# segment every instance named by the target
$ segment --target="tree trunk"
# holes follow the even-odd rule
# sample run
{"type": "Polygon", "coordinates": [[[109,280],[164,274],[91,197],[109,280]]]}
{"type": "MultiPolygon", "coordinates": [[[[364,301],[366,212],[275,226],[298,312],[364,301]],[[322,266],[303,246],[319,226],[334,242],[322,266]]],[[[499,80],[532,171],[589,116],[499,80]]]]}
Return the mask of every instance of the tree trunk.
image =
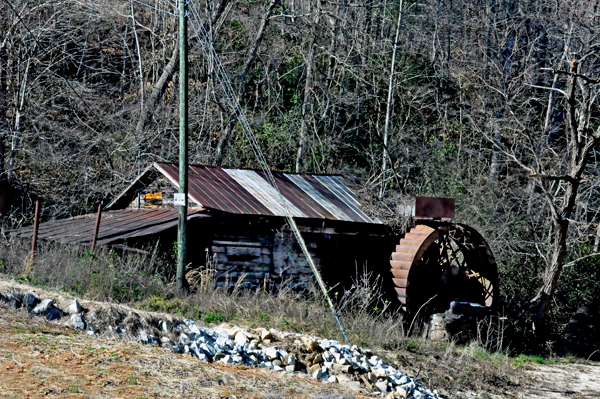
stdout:
{"type": "MultiPolygon", "coordinates": [[[[271,0],[264,14],[253,44],[247,56],[243,66],[238,85],[237,102],[240,103],[246,91],[247,85],[247,77],[250,69],[256,57],[258,50],[263,38],[265,29],[268,26],[269,20],[275,7],[279,4],[279,0],[271,0]]],[[[220,135],[216,150],[215,159],[215,165],[221,165],[227,145],[233,129],[237,123],[239,115],[235,112],[233,112],[225,129],[221,135],[220,135]]]]}
{"type": "MultiPolygon", "coordinates": [[[[151,115],[153,114],[159,101],[167,87],[167,85],[170,80],[177,71],[179,67],[179,48],[176,41],[172,55],[169,61],[165,67],[158,81],[147,99],[143,105],[141,113],[136,128],[136,137],[141,137],[146,124],[151,115]]],[[[218,8],[212,15],[212,23],[220,18],[220,17],[225,10],[229,0],[222,0],[219,4],[218,8]]],[[[195,37],[194,43],[196,43],[199,39],[195,37]]]]}
{"type": "Polygon", "coordinates": [[[319,16],[321,9],[321,0],[316,0],[316,6],[313,10],[313,19],[311,29],[311,36],[309,42],[308,56],[306,60],[306,75],[304,91],[304,95],[301,113],[302,120],[299,135],[299,141],[296,159],[296,173],[301,173],[305,171],[304,154],[306,151],[308,144],[308,129],[309,109],[312,103],[313,81],[313,71],[315,59],[316,30],[319,20],[319,16]]]}
{"type": "Polygon", "coordinates": [[[167,86],[168,81],[172,78],[173,74],[178,70],[179,52],[178,46],[176,44],[171,58],[165,67],[161,76],[153,89],[142,110],[136,129],[136,137],[142,137],[143,131],[148,119],[154,112],[159,101],[167,86]]]}
{"type": "Polygon", "coordinates": [[[308,125],[309,111],[308,109],[311,102],[311,96],[313,88],[313,67],[315,52],[314,36],[310,41],[309,45],[310,47],[308,57],[306,61],[306,80],[304,90],[304,97],[302,107],[302,117],[299,135],[299,142],[296,160],[296,173],[301,173],[305,171],[304,156],[308,141],[308,131],[307,127],[308,125]]]}
{"type": "Polygon", "coordinates": [[[591,153],[600,141],[600,130],[591,132],[589,126],[589,98],[586,84],[582,85],[583,97],[579,103],[576,97],[578,69],[577,61],[572,61],[569,82],[566,96],[567,102],[568,160],[568,172],[563,176],[551,178],[565,183],[565,193],[562,199],[560,208],[557,207],[550,196],[547,196],[553,219],[553,244],[550,248],[547,258],[547,265],[543,277],[543,285],[538,295],[540,300],[534,320],[534,327],[538,336],[543,339],[546,332],[545,321],[550,309],[557,283],[564,266],[564,261],[567,251],[567,241],[569,222],[574,209],[582,174],[588,164],[591,153]]]}
{"type": "Polygon", "coordinates": [[[386,115],[384,127],[383,138],[382,165],[382,179],[379,197],[381,200],[383,197],[385,192],[386,180],[387,160],[389,156],[388,147],[388,140],[392,101],[393,97],[393,88],[395,68],[396,58],[400,29],[402,21],[403,5],[403,0],[400,0],[399,8],[399,12],[392,55],[389,80],[388,93],[386,111],[386,115]]]}
{"type": "Polygon", "coordinates": [[[6,91],[7,85],[7,57],[4,42],[3,32],[0,29],[0,214],[4,214],[8,209],[10,205],[10,192],[5,173],[5,150],[6,152],[5,142],[8,135],[8,126],[6,118],[7,108],[7,95],[6,91]]]}
{"type": "Polygon", "coordinates": [[[536,335],[542,338],[545,334],[545,321],[549,311],[557,282],[562,270],[566,253],[566,243],[569,224],[569,220],[554,220],[553,227],[554,230],[553,235],[554,237],[552,246],[549,254],[547,266],[543,276],[543,285],[540,294],[540,300],[533,324],[536,335]]]}
{"type": "Polygon", "coordinates": [[[594,253],[598,253],[600,249],[600,222],[599,222],[597,227],[595,240],[594,245],[594,253]]]}

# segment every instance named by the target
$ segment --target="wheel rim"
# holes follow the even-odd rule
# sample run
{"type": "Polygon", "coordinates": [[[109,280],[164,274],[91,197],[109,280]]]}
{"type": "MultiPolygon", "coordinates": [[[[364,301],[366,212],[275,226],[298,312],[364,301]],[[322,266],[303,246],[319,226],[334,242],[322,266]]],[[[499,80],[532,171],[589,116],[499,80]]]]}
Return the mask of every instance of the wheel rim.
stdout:
{"type": "Polygon", "coordinates": [[[477,303],[489,307],[493,307],[497,296],[498,285],[497,266],[491,250],[483,238],[476,230],[461,224],[438,223],[429,225],[421,224],[408,231],[404,238],[400,240],[390,262],[398,299],[408,314],[414,314],[427,304],[427,312],[442,311],[452,301],[477,303]]]}

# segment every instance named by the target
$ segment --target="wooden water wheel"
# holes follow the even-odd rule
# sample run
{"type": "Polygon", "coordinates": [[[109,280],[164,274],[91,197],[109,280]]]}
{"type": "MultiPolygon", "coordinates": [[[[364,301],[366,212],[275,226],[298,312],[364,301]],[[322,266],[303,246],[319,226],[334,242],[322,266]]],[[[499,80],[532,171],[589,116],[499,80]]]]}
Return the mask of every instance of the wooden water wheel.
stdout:
{"type": "Polygon", "coordinates": [[[438,222],[430,222],[423,224],[418,224],[407,232],[398,244],[390,262],[397,296],[403,307],[409,314],[414,315],[423,307],[426,313],[445,311],[449,302],[453,301],[477,303],[489,307],[493,306],[498,295],[498,274],[495,259],[489,247],[481,235],[471,227],[461,224],[438,222]]]}

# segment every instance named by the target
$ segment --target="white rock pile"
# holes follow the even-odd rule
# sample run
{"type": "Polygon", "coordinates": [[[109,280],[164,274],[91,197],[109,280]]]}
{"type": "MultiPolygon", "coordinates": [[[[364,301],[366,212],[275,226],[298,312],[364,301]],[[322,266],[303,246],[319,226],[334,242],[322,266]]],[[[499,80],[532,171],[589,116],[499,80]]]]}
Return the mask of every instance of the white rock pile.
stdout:
{"type": "MultiPolygon", "coordinates": [[[[116,326],[108,325],[107,330],[116,335],[126,334],[144,344],[156,345],[174,353],[188,354],[206,362],[216,362],[262,368],[284,373],[305,373],[323,382],[338,383],[349,389],[358,390],[364,389],[388,398],[396,397],[421,399],[441,397],[438,393],[419,386],[416,380],[389,366],[370,350],[342,344],[336,341],[303,335],[282,332],[275,329],[246,329],[224,327],[212,329],[200,326],[193,320],[186,319],[177,321],[159,320],[158,325],[148,329],[139,329],[135,332],[116,326]]],[[[85,311],[76,299],[63,311],[54,306],[54,301],[50,299],[39,300],[30,294],[0,296],[0,301],[5,301],[15,307],[26,307],[32,313],[56,321],[65,316],[70,315],[64,326],[84,331],[91,336],[100,333],[95,315],[91,313],[89,323],[86,319],[85,311]]]]}
{"type": "Polygon", "coordinates": [[[368,388],[371,392],[378,392],[389,397],[418,398],[440,398],[437,392],[420,387],[415,379],[411,378],[394,368],[385,364],[383,360],[372,354],[371,350],[341,344],[337,341],[282,332],[274,329],[243,330],[238,328],[221,328],[212,329],[198,326],[193,320],[186,319],[171,326],[164,321],[161,328],[164,333],[173,332],[177,338],[175,343],[166,335],[159,338],[150,335],[145,331],[139,331],[138,338],[142,343],[159,344],[164,348],[177,353],[189,354],[207,362],[217,362],[263,368],[281,372],[305,372],[317,379],[340,384],[352,389],[368,388]]]}

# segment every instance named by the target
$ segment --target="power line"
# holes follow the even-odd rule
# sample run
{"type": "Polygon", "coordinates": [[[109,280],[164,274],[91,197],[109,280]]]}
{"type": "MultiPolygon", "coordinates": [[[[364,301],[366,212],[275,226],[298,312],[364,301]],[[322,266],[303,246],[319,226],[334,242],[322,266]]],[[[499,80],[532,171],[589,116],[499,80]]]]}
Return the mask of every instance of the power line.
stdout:
{"type": "MultiPolygon", "coordinates": [[[[170,12],[156,7],[140,1],[138,0],[133,0],[134,2],[144,6],[152,9],[156,11],[162,12],[173,16],[177,16],[177,14],[175,13],[170,12]]],[[[175,7],[172,3],[171,5],[175,8],[175,7]]]]}
{"type": "Polygon", "coordinates": [[[269,183],[273,186],[286,213],[286,219],[310,266],[324,295],[346,341],[350,346],[350,342],[329,295],[326,287],[324,283],[301,234],[280,191],[277,185],[254,133],[250,127],[244,112],[240,105],[238,97],[232,87],[231,83],[227,74],[223,68],[219,58],[200,19],[198,11],[191,0],[179,0],[182,1],[189,1],[189,8],[193,18],[190,20],[197,36],[201,38],[200,42],[204,51],[216,72],[217,77],[232,110],[237,116],[243,131],[257,159],[259,164],[269,183]]]}

